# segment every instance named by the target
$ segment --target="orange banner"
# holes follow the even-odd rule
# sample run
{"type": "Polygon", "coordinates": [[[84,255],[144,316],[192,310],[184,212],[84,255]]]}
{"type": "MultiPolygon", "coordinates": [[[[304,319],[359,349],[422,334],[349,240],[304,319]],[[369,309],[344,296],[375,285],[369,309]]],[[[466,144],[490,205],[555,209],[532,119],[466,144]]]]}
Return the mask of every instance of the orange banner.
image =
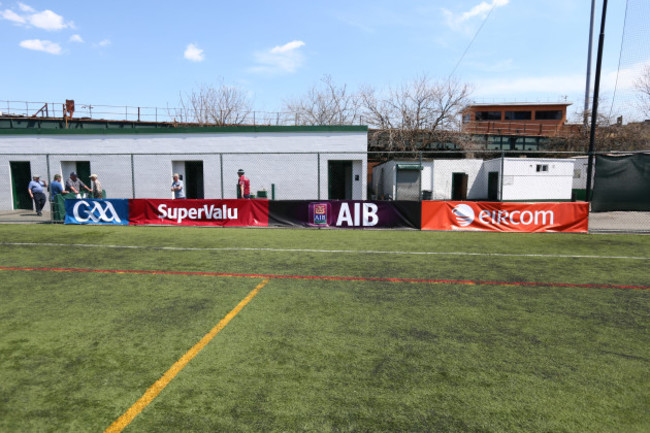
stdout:
{"type": "Polygon", "coordinates": [[[587,232],[589,207],[588,202],[520,203],[434,201],[422,202],[422,230],[492,231],[511,232],[587,232]]]}

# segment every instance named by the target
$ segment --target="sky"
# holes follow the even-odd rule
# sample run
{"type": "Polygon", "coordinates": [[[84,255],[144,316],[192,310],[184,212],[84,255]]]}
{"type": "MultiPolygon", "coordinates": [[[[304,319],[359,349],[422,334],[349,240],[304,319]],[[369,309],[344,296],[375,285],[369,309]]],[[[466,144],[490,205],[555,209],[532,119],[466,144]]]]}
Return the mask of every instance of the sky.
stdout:
{"type": "MultiPolygon", "coordinates": [[[[328,74],[336,84],[355,90],[364,85],[386,90],[424,75],[433,80],[447,80],[450,76],[473,87],[472,98],[477,102],[572,102],[571,111],[580,111],[584,103],[590,9],[590,0],[331,0],[325,1],[259,0],[229,1],[217,0],[173,2],[144,0],[78,1],[27,0],[23,2],[0,0],[0,45],[3,53],[0,71],[0,101],[62,102],[72,98],[79,104],[155,107],[177,107],[181,96],[205,86],[232,85],[244,91],[257,111],[282,111],[284,103],[299,98],[328,74]]],[[[650,50],[635,52],[617,75],[626,1],[610,0],[607,11],[601,92],[604,101],[618,95],[631,91],[639,63],[648,62],[650,50]]],[[[602,0],[597,1],[593,56],[595,62],[602,0]]],[[[642,33],[638,46],[649,46],[642,33]]]]}

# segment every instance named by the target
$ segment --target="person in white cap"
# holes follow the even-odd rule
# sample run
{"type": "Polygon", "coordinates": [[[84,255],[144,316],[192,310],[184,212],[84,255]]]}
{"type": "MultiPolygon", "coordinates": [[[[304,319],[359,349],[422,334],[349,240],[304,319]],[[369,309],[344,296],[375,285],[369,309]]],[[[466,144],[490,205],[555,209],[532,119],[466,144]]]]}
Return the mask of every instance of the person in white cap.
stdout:
{"type": "Polygon", "coordinates": [[[96,174],[92,174],[90,175],[91,183],[92,197],[96,199],[101,199],[103,198],[103,194],[102,187],[97,175],[96,174]]]}
{"type": "Polygon", "coordinates": [[[46,201],[46,196],[44,190],[47,186],[47,182],[39,180],[41,175],[35,174],[32,181],[28,184],[28,191],[30,196],[34,202],[36,213],[38,216],[42,216],[42,210],[45,205],[46,201]]]}

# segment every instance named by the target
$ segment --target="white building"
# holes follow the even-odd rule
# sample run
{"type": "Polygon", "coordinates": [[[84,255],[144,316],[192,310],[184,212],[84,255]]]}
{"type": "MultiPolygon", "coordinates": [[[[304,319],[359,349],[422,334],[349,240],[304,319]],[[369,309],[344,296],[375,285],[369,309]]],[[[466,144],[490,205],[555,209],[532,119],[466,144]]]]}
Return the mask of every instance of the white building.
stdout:
{"type": "Polygon", "coordinates": [[[367,181],[367,126],[288,127],[284,126],[180,127],[152,127],[144,128],[105,126],[99,121],[77,121],[65,129],[60,128],[61,121],[53,119],[32,121],[17,119],[10,123],[0,121],[0,179],[12,187],[0,189],[0,210],[31,208],[26,186],[34,173],[49,181],[58,173],[65,179],[75,170],[86,184],[91,173],[97,174],[109,198],[172,198],[170,187],[173,172],[183,176],[188,198],[225,199],[236,197],[237,170],[243,168],[251,181],[251,192],[265,191],[270,199],[274,192],[275,199],[366,199],[367,181]]]}
{"type": "Polygon", "coordinates": [[[417,200],[421,193],[422,199],[443,200],[536,201],[564,201],[571,200],[574,171],[574,159],[524,158],[499,158],[486,161],[474,159],[449,159],[423,160],[421,167],[419,161],[390,161],[373,168],[372,193],[378,198],[390,198],[396,200],[417,200]]]}

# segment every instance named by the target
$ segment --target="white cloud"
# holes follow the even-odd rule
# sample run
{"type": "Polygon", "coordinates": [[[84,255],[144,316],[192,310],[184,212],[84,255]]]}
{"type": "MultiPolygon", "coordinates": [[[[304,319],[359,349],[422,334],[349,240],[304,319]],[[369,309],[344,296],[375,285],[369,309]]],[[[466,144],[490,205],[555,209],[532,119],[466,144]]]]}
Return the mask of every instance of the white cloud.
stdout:
{"type": "Polygon", "coordinates": [[[11,21],[18,24],[25,24],[26,22],[25,18],[8,9],[1,12],[0,13],[0,17],[3,19],[11,21]]]}
{"type": "Polygon", "coordinates": [[[295,50],[305,45],[306,44],[302,41],[293,41],[281,46],[277,46],[271,49],[270,53],[276,54],[285,53],[295,50]]]}
{"type": "Polygon", "coordinates": [[[72,27],[72,23],[68,23],[64,22],[63,17],[57,14],[50,10],[46,10],[28,16],[29,23],[35,27],[50,31],[55,30],[59,30],[67,28],[72,27]]]}
{"type": "Polygon", "coordinates": [[[202,62],[205,58],[202,48],[201,50],[196,44],[190,43],[186,48],[184,52],[184,58],[191,61],[196,62],[202,62]]]}
{"type": "Polygon", "coordinates": [[[109,39],[105,39],[101,41],[97,44],[97,45],[101,47],[107,47],[111,45],[112,43],[109,39]]]}
{"type": "Polygon", "coordinates": [[[33,12],[37,12],[33,8],[21,2],[18,2],[18,6],[21,11],[29,13],[33,12]]]}
{"type": "Polygon", "coordinates": [[[447,9],[443,9],[443,13],[445,16],[448,26],[456,30],[460,29],[463,24],[475,17],[480,17],[484,20],[493,8],[506,6],[509,2],[509,0],[492,0],[490,3],[483,1],[473,7],[469,10],[461,13],[455,14],[447,9]]]}
{"type": "Polygon", "coordinates": [[[32,39],[34,40],[27,40],[21,41],[19,45],[22,47],[30,50],[41,51],[51,54],[58,55],[62,53],[61,46],[57,43],[46,40],[32,39]]]}
{"type": "Polygon", "coordinates": [[[267,51],[254,53],[255,60],[259,65],[249,69],[253,72],[266,73],[294,73],[303,63],[304,59],[302,53],[298,50],[305,45],[304,41],[295,40],[283,45],[274,47],[267,51]]]}
{"type": "Polygon", "coordinates": [[[70,42],[83,43],[85,43],[84,42],[83,38],[79,35],[77,34],[73,34],[69,39],[70,42]]]}
{"type": "Polygon", "coordinates": [[[10,9],[6,9],[0,13],[0,18],[14,22],[14,23],[30,27],[34,27],[50,31],[61,30],[67,28],[74,28],[74,23],[70,21],[66,22],[63,17],[50,10],[44,10],[40,12],[25,4],[19,2],[18,5],[19,13],[16,12],[10,9]]]}

